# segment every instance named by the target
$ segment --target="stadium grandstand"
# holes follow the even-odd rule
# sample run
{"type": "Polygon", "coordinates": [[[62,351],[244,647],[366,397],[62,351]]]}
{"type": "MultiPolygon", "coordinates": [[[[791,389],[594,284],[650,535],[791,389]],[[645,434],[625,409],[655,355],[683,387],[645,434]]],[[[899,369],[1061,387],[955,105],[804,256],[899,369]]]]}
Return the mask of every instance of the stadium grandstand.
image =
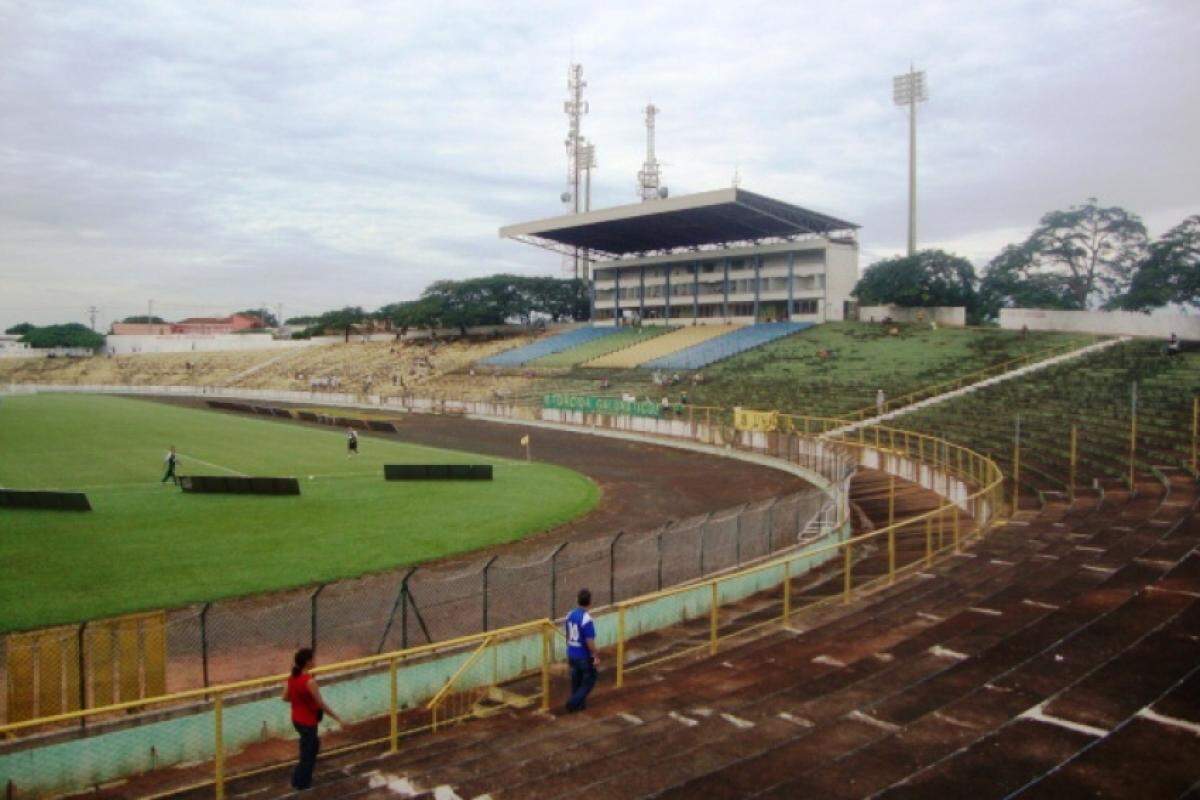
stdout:
{"type": "Polygon", "coordinates": [[[503,227],[499,235],[566,253],[583,252],[592,262],[592,319],[596,325],[617,325],[636,320],[669,324],[754,323],[766,321],[827,321],[848,318],[852,304],[851,293],[858,278],[857,224],[737,188],[729,188],[569,215],[503,227]]]}

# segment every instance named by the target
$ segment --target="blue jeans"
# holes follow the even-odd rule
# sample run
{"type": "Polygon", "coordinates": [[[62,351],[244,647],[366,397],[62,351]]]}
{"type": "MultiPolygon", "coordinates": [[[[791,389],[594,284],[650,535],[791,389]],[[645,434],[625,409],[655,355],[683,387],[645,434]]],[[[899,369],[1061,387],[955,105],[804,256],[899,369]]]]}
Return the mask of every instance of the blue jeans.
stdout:
{"type": "Polygon", "coordinates": [[[573,658],[569,659],[571,682],[571,695],[567,702],[566,706],[569,711],[578,711],[586,708],[586,699],[593,688],[597,679],[597,674],[592,657],[585,658],[573,658]]]}
{"type": "Polygon", "coordinates": [[[292,723],[299,735],[299,760],[292,774],[291,783],[292,787],[298,790],[306,789],[311,787],[314,768],[320,747],[317,727],[292,723]]]}

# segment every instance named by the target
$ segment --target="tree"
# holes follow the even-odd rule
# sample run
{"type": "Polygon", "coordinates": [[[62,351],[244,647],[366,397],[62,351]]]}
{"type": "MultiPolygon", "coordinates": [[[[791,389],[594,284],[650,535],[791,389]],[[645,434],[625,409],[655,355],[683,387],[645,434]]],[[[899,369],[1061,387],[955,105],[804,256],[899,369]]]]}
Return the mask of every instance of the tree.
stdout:
{"type": "Polygon", "coordinates": [[[1149,254],[1134,273],[1128,292],[1120,299],[1120,307],[1132,310],[1147,310],[1172,303],[1200,308],[1200,215],[1193,215],[1168,231],[1151,246],[1149,254]]]}
{"type": "Polygon", "coordinates": [[[28,322],[24,322],[12,326],[6,329],[5,333],[9,335],[23,335],[29,332],[35,328],[33,324],[28,322]]]}
{"type": "Polygon", "coordinates": [[[35,348],[45,348],[62,347],[95,349],[103,346],[106,338],[78,322],[34,328],[23,335],[21,341],[26,342],[35,348]]]}
{"type": "Polygon", "coordinates": [[[166,321],[162,318],[158,316],[138,315],[130,316],[123,319],[121,323],[138,324],[166,324],[166,321]]]}
{"type": "Polygon", "coordinates": [[[326,312],[318,317],[313,327],[326,331],[334,330],[344,332],[345,341],[348,342],[350,333],[354,326],[361,324],[367,316],[361,307],[351,307],[347,306],[337,310],[326,312]]]}
{"type": "Polygon", "coordinates": [[[286,319],[285,324],[292,326],[308,326],[314,324],[319,317],[311,315],[305,316],[298,316],[286,319]]]}
{"type": "Polygon", "coordinates": [[[1008,245],[985,268],[979,291],[980,316],[984,319],[996,319],[1001,308],[1030,308],[1075,309],[1080,308],[1071,292],[1066,275],[1038,272],[1027,242],[1019,245],[1008,245]]]}
{"type": "Polygon", "coordinates": [[[965,306],[970,319],[978,318],[978,296],[975,288],[976,277],[973,265],[967,259],[939,250],[924,250],[912,255],[881,260],[868,267],[858,282],[853,293],[863,305],[892,304],[908,307],[965,306]]]}
{"type": "Polygon", "coordinates": [[[279,321],[275,314],[268,309],[264,307],[262,308],[241,310],[243,311],[234,312],[239,315],[254,317],[260,320],[264,326],[273,328],[279,326],[279,321]]]}
{"type": "Polygon", "coordinates": [[[1046,213],[1023,246],[1028,249],[1033,269],[1040,273],[1060,276],[1071,299],[1072,307],[1083,309],[1106,303],[1113,305],[1128,288],[1138,264],[1143,260],[1147,247],[1146,229],[1139,217],[1118,207],[1100,208],[1095,198],[1090,198],[1083,204],[1064,211],[1053,211],[1046,213]]]}
{"type": "Polygon", "coordinates": [[[417,300],[397,302],[382,307],[373,315],[379,319],[387,320],[404,336],[410,328],[433,328],[439,325],[441,314],[441,303],[431,298],[422,298],[417,300]]]}

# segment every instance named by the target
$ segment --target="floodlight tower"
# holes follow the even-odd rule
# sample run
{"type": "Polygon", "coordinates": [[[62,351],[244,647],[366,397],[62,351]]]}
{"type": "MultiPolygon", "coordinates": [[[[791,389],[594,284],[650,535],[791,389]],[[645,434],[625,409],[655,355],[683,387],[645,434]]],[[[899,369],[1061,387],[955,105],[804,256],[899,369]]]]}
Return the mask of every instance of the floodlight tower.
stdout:
{"type": "Polygon", "coordinates": [[[893,88],[894,103],[899,106],[908,106],[910,127],[909,146],[908,236],[907,251],[910,256],[916,252],[916,105],[928,99],[924,71],[916,71],[910,64],[910,72],[894,77],[893,88]]]}
{"type": "MultiPolygon", "coordinates": [[[[564,103],[564,111],[569,119],[568,134],[564,143],[567,151],[567,190],[560,196],[563,202],[570,205],[572,213],[580,213],[580,191],[581,173],[585,165],[584,155],[585,141],[581,135],[581,119],[589,110],[587,102],[583,100],[583,90],[587,85],[582,76],[582,64],[570,64],[568,71],[568,98],[564,103]]],[[[581,263],[577,249],[573,257],[573,273],[575,278],[581,278],[581,263]]]]}
{"type": "Polygon", "coordinates": [[[660,110],[651,102],[645,109],[645,119],[647,143],[646,159],[638,175],[638,193],[643,202],[667,197],[667,187],[660,186],[661,176],[661,168],[655,154],[655,118],[660,110]]]}

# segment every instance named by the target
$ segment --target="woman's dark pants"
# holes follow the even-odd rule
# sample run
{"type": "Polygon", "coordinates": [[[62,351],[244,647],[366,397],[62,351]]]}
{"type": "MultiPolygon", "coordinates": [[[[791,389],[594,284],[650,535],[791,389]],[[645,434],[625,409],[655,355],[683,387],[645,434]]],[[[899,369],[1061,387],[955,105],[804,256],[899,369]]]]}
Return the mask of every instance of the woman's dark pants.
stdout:
{"type": "Polygon", "coordinates": [[[310,726],[293,723],[299,735],[299,760],[293,772],[291,782],[292,787],[298,790],[306,789],[311,787],[314,768],[320,747],[320,743],[316,726],[310,726]]]}

